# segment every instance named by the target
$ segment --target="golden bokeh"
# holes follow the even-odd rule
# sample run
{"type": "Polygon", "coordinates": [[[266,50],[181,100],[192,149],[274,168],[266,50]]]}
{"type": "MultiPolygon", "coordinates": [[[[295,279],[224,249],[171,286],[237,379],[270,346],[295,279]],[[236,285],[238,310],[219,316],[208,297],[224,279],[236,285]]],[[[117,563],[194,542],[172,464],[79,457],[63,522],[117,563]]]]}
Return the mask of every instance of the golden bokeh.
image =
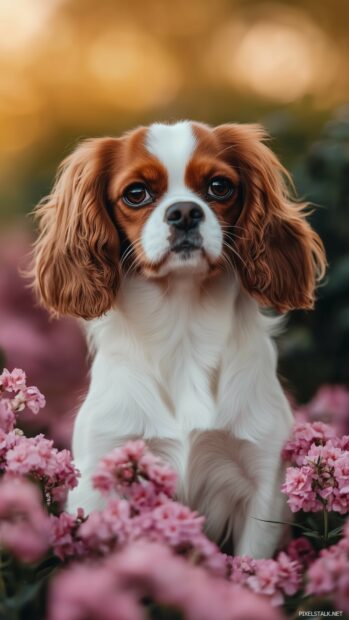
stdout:
{"type": "Polygon", "coordinates": [[[175,60],[151,35],[145,33],[129,24],[124,24],[107,30],[100,34],[89,50],[87,60],[91,75],[91,79],[95,81],[101,97],[108,99],[119,107],[130,110],[138,110],[169,102],[176,96],[180,83],[180,73],[175,60]]]}
{"type": "Polygon", "coordinates": [[[341,59],[334,43],[322,29],[301,9],[268,4],[254,14],[250,12],[225,24],[215,37],[207,59],[211,79],[224,79],[240,90],[257,94],[263,97],[283,103],[289,103],[300,99],[306,95],[316,95],[319,100],[328,99],[328,89],[333,87],[332,94],[336,97],[336,82],[340,80],[341,59]]]}
{"type": "MultiPolygon", "coordinates": [[[[293,106],[329,110],[349,99],[349,74],[347,70],[349,43],[344,26],[345,16],[334,18],[336,0],[328,11],[314,0],[305,0],[297,4],[281,0],[270,3],[254,0],[243,2],[236,0],[177,0],[173,3],[169,0],[130,0],[126,3],[119,0],[2,0],[0,5],[0,180],[7,193],[9,173],[15,175],[18,162],[24,175],[38,154],[57,149],[57,158],[61,157],[62,151],[82,136],[119,132],[127,127],[155,120],[190,116],[209,122],[228,120],[258,120],[262,109],[268,111],[278,107],[293,106]]],[[[9,190],[16,200],[16,183],[9,190]]]]}

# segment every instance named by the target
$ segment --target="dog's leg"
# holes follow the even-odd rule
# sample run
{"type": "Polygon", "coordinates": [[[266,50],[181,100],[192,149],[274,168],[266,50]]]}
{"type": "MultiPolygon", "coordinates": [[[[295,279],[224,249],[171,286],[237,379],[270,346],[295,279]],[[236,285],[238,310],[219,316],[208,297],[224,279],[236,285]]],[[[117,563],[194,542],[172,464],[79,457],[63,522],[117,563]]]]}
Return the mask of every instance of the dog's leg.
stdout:
{"type": "Polygon", "coordinates": [[[248,449],[246,442],[241,442],[225,431],[215,430],[211,431],[195,431],[191,433],[187,475],[187,488],[186,499],[190,506],[205,516],[205,529],[209,537],[218,543],[231,541],[241,504],[245,504],[252,493],[252,487],[241,465],[241,461],[238,457],[240,451],[248,449]]]}
{"type": "Polygon", "coordinates": [[[84,403],[78,414],[75,424],[73,439],[73,455],[81,476],[78,487],[69,494],[67,507],[70,512],[75,512],[78,507],[82,507],[87,513],[103,506],[104,500],[97,491],[93,489],[91,478],[100,460],[114,448],[123,444],[130,438],[143,438],[147,441],[154,438],[163,439],[177,443],[178,433],[174,418],[161,397],[156,383],[145,373],[143,368],[137,369],[134,361],[131,366],[124,365],[119,368],[107,363],[98,369],[94,368],[90,390],[84,403]]]}
{"type": "Polygon", "coordinates": [[[289,435],[293,421],[293,416],[276,374],[276,352],[269,339],[257,332],[245,330],[245,341],[239,340],[232,342],[232,348],[226,350],[226,357],[223,361],[218,393],[218,413],[216,423],[217,428],[224,428],[241,443],[241,447],[232,458],[239,463],[241,471],[245,477],[249,488],[248,495],[240,505],[237,513],[234,505],[231,506],[234,545],[235,553],[251,555],[255,557],[271,557],[277,546],[281,530],[280,526],[263,522],[256,519],[279,521],[283,520],[286,498],[281,494],[282,472],[281,451],[284,443],[289,435]],[[241,348],[233,350],[238,342],[241,348]]]}
{"type": "Polygon", "coordinates": [[[284,521],[287,513],[285,500],[280,491],[283,474],[283,468],[280,462],[279,452],[273,454],[269,452],[262,455],[258,449],[257,458],[252,460],[247,466],[252,476],[251,464],[254,470],[254,483],[252,495],[244,505],[240,521],[235,523],[234,534],[234,549],[236,555],[247,555],[257,558],[268,558],[272,556],[280,540],[284,527],[267,521],[284,521]]]}

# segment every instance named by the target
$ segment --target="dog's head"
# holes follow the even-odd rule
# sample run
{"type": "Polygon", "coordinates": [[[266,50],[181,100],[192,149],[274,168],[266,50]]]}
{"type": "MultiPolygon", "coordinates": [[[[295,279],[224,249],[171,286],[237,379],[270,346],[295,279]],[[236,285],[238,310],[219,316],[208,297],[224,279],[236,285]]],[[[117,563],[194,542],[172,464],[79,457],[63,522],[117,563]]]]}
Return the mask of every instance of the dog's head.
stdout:
{"type": "Polygon", "coordinates": [[[230,124],[213,128],[194,122],[180,122],[172,125],[154,124],[147,128],[139,128],[119,138],[102,138],[85,141],[62,163],[53,191],[37,208],[40,233],[35,249],[35,282],[43,303],[57,313],[92,318],[105,313],[114,302],[120,279],[134,270],[148,278],[192,277],[201,281],[227,269],[234,269],[244,288],[262,304],[283,311],[294,308],[309,308],[313,306],[316,280],[324,274],[326,262],[322,243],[305,219],[304,204],[293,203],[288,196],[286,172],[276,157],[263,142],[265,135],[261,126],[230,124]]]}

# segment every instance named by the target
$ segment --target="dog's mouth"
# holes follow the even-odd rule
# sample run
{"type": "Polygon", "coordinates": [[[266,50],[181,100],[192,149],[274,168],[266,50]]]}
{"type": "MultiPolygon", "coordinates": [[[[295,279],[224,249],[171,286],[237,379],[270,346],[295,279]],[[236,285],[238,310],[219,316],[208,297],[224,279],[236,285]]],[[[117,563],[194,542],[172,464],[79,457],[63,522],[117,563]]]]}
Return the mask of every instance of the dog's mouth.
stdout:
{"type": "Polygon", "coordinates": [[[170,249],[171,253],[182,255],[190,255],[194,252],[202,249],[203,244],[203,240],[201,234],[197,231],[191,231],[181,234],[171,235],[170,239],[170,249]]]}
{"type": "Polygon", "coordinates": [[[176,253],[179,254],[183,253],[184,254],[190,254],[195,251],[202,249],[202,244],[196,243],[189,240],[185,240],[173,245],[172,244],[171,251],[176,253]]]}

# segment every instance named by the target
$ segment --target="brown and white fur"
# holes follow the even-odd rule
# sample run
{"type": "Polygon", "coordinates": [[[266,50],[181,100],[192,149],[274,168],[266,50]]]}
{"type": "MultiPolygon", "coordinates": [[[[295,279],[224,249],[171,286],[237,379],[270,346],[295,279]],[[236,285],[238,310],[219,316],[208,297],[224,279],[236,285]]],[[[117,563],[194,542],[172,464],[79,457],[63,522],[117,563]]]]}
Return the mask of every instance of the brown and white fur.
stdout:
{"type": "Polygon", "coordinates": [[[283,312],[295,308],[313,308],[315,281],[324,274],[325,258],[322,243],[306,221],[303,204],[291,202],[285,182],[286,173],[276,157],[263,142],[265,135],[261,126],[232,124],[215,128],[188,121],[136,129],[122,137],[86,140],[63,162],[53,191],[40,205],[37,212],[41,232],[36,245],[35,283],[43,303],[57,314],[69,314],[84,319],[89,342],[94,353],[89,391],[76,419],[72,451],[83,478],[67,500],[70,512],[81,506],[88,512],[100,506],[100,500],[89,479],[101,457],[128,438],[143,437],[152,449],[175,467],[179,475],[178,497],[206,516],[208,534],[218,541],[229,537],[236,553],[262,557],[271,556],[279,540],[280,528],[258,519],[281,521],[285,505],[280,493],[281,468],[280,451],[292,424],[292,414],[276,374],[277,356],[271,337],[280,320],[261,313],[261,305],[283,312]]]}

